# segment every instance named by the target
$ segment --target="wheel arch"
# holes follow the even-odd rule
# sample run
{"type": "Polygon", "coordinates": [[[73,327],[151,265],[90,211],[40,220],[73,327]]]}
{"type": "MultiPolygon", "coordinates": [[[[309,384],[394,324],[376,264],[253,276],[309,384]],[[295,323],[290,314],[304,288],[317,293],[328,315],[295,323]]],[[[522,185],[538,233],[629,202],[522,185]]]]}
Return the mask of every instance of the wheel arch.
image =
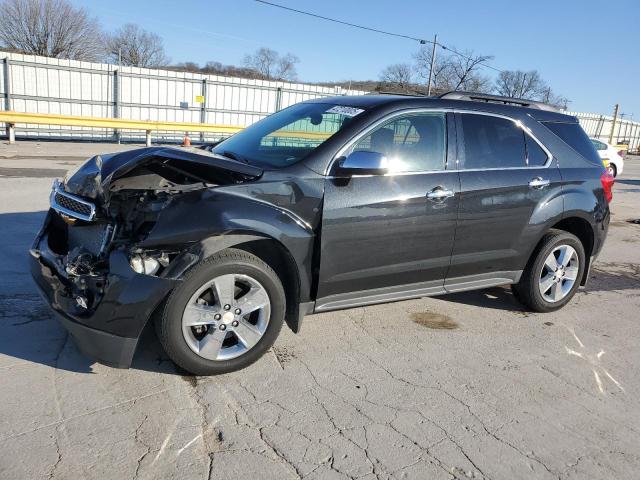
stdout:
{"type": "Polygon", "coordinates": [[[585,260],[586,264],[584,270],[583,277],[580,282],[580,285],[585,285],[587,281],[590,268],[591,257],[594,247],[595,235],[593,227],[589,221],[581,217],[575,216],[571,216],[563,219],[551,226],[551,229],[561,230],[573,234],[579,239],[583,246],[585,253],[585,260]]]}

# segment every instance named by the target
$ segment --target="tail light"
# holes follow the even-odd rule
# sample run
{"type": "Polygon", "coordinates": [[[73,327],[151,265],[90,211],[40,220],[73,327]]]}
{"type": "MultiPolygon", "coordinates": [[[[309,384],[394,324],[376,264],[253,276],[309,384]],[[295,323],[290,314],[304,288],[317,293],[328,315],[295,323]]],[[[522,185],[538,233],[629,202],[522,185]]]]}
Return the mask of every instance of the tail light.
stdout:
{"type": "Polygon", "coordinates": [[[620,157],[624,157],[625,153],[625,151],[624,150],[619,150],[617,153],[620,157]]]}
{"type": "Polygon", "coordinates": [[[614,182],[614,178],[612,174],[607,170],[602,173],[600,178],[604,192],[605,200],[606,198],[607,203],[610,203],[612,199],[612,189],[614,182]]]}

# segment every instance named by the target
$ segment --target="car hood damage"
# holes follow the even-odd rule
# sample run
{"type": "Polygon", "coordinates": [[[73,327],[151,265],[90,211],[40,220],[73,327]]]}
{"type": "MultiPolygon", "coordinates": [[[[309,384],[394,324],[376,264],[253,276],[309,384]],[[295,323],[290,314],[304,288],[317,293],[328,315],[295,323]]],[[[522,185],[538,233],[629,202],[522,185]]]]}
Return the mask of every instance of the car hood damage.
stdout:
{"type": "Polygon", "coordinates": [[[64,187],[66,192],[104,204],[113,192],[129,189],[141,190],[176,191],[206,186],[238,184],[257,179],[263,174],[262,169],[199,149],[184,149],[169,147],[150,147],[112,154],[98,155],[90,159],[74,171],[68,173],[64,181],[64,187]]]}

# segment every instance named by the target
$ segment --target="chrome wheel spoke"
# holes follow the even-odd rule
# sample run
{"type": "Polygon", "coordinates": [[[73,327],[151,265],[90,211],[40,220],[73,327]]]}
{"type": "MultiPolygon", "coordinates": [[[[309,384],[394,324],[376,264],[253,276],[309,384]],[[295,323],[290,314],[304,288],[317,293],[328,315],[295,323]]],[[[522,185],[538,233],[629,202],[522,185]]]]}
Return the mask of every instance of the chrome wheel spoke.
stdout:
{"type": "Polygon", "coordinates": [[[569,263],[573,257],[575,251],[572,247],[568,246],[562,246],[559,250],[560,252],[558,258],[558,263],[562,266],[566,267],[569,263]]]}
{"type": "Polygon", "coordinates": [[[197,304],[189,304],[185,309],[183,316],[183,327],[189,327],[194,326],[207,325],[215,323],[214,315],[218,312],[218,308],[210,306],[197,304]]]}
{"type": "Polygon", "coordinates": [[[206,334],[199,342],[198,346],[200,355],[206,358],[213,360],[217,359],[219,355],[226,336],[226,332],[216,328],[213,332],[206,334]]]}
{"type": "Polygon", "coordinates": [[[555,257],[554,252],[551,252],[548,256],[545,261],[545,264],[550,271],[553,272],[558,269],[558,264],[555,257]]]}
{"type": "Polygon", "coordinates": [[[238,324],[233,330],[235,334],[243,345],[248,349],[252,347],[259,341],[263,334],[253,325],[244,319],[241,319],[238,324]]]}
{"type": "Polygon", "coordinates": [[[551,287],[554,283],[554,278],[553,274],[548,274],[548,275],[540,280],[540,290],[542,294],[546,293],[551,287]]]}
{"type": "Polygon", "coordinates": [[[248,292],[237,300],[238,307],[242,310],[243,314],[247,314],[255,311],[262,308],[269,303],[269,299],[266,292],[263,288],[257,287],[259,288],[253,288],[248,292]]]}
{"type": "Polygon", "coordinates": [[[227,305],[231,305],[234,301],[235,297],[235,275],[231,274],[227,274],[216,278],[213,282],[213,287],[215,291],[216,296],[221,306],[227,305]]]}
{"type": "Polygon", "coordinates": [[[553,299],[553,301],[557,301],[561,300],[564,295],[563,292],[561,283],[557,282],[556,284],[555,282],[551,289],[551,295],[553,299]]]}
{"type": "Polygon", "coordinates": [[[578,273],[578,268],[576,267],[567,267],[565,271],[565,279],[567,280],[574,281],[577,279],[578,273]]]}

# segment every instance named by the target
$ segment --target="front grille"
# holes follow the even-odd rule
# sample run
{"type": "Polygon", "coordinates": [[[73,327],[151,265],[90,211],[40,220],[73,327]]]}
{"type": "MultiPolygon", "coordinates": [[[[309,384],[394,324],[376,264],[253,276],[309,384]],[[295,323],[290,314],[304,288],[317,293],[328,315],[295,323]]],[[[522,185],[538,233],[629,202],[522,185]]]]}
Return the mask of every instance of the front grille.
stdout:
{"type": "Polygon", "coordinates": [[[55,200],[58,205],[64,208],[73,212],[79,213],[85,216],[90,216],[92,211],[91,206],[64,195],[56,191],[55,200]]]}
{"type": "Polygon", "coordinates": [[[58,181],[54,182],[52,193],[50,197],[50,204],[52,208],[62,214],[89,222],[94,220],[95,214],[95,208],[94,204],[81,198],[64,191],[58,181]]]}

